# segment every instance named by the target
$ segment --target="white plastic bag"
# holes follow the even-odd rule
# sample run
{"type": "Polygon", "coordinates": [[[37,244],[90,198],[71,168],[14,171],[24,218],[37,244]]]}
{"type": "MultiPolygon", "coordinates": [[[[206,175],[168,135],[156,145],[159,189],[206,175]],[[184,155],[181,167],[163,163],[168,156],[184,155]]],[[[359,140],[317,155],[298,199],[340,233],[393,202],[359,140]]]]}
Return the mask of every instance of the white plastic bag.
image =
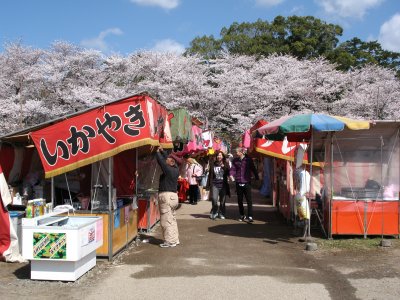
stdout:
{"type": "Polygon", "coordinates": [[[305,219],[309,220],[310,218],[310,211],[307,198],[299,193],[298,192],[295,196],[295,200],[297,211],[297,213],[300,219],[301,220],[305,219]]]}

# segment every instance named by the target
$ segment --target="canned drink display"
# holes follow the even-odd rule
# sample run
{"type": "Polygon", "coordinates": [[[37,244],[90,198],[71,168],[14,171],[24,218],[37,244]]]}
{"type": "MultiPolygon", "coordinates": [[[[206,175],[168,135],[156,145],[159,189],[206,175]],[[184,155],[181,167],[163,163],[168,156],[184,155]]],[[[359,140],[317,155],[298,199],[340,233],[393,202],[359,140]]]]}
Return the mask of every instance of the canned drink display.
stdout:
{"type": "Polygon", "coordinates": [[[46,199],[35,199],[33,200],[29,200],[26,207],[26,218],[33,218],[45,215],[46,214],[51,213],[53,210],[53,204],[51,203],[46,203],[46,199]]]}

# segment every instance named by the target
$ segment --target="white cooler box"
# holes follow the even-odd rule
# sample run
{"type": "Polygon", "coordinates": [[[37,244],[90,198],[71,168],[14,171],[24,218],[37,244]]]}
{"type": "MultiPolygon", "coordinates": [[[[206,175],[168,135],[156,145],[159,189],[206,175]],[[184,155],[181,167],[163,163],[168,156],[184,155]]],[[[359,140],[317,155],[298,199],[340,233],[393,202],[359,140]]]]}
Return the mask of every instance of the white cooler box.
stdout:
{"type": "Polygon", "coordinates": [[[96,249],[102,246],[103,242],[103,224],[102,217],[90,216],[61,216],[56,213],[46,215],[30,219],[26,218],[22,219],[22,229],[23,233],[22,254],[25,259],[31,260],[31,279],[46,280],[74,281],[96,265],[96,249]]]}

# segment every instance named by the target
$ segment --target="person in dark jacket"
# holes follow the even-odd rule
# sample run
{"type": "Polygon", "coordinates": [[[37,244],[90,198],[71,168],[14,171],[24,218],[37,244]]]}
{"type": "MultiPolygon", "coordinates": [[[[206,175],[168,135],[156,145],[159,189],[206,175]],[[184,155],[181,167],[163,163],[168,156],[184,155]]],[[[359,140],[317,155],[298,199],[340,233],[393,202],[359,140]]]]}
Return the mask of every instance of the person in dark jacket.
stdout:
{"type": "Polygon", "coordinates": [[[210,217],[211,219],[215,220],[217,216],[221,219],[225,219],[225,204],[226,196],[230,196],[230,191],[228,182],[229,172],[230,169],[229,164],[226,160],[225,155],[220,151],[216,151],[215,156],[216,157],[211,160],[210,165],[209,174],[207,183],[207,187],[210,191],[210,196],[212,203],[212,207],[210,217]],[[218,206],[218,201],[219,203],[219,209],[218,206]]]}
{"type": "Polygon", "coordinates": [[[180,244],[178,228],[176,218],[176,210],[178,206],[178,200],[177,189],[179,173],[179,169],[177,165],[177,161],[175,155],[166,155],[161,146],[157,149],[156,158],[162,170],[159,182],[159,190],[158,199],[160,214],[160,222],[164,238],[164,242],[159,246],[163,248],[174,247],[180,244]]]}
{"type": "Polygon", "coordinates": [[[254,164],[251,158],[246,155],[246,148],[237,147],[236,150],[236,156],[233,160],[230,172],[231,179],[236,181],[236,189],[240,216],[238,221],[244,221],[253,222],[252,198],[251,195],[251,173],[253,173],[256,180],[260,180],[258,174],[254,164]],[[247,202],[247,219],[246,219],[244,211],[243,201],[243,197],[245,197],[247,202]]]}

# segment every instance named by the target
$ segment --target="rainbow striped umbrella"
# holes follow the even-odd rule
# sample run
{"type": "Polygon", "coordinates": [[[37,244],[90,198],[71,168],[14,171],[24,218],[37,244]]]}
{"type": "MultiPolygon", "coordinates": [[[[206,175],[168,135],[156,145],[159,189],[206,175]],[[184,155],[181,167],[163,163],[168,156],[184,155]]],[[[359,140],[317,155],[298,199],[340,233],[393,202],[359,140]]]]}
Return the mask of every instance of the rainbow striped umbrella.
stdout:
{"type": "Polygon", "coordinates": [[[284,116],[272,122],[257,129],[260,134],[265,135],[272,140],[282,140],[286,135],[289,141],[298,141],[310,139],[312,131],[341,131],[346,128],[353,130],[369,129],[370,125],[370,121],[356,120],[344,117],[326,115],[326,114],[311,114],[301,114],[290,116],[284,116]]]}

